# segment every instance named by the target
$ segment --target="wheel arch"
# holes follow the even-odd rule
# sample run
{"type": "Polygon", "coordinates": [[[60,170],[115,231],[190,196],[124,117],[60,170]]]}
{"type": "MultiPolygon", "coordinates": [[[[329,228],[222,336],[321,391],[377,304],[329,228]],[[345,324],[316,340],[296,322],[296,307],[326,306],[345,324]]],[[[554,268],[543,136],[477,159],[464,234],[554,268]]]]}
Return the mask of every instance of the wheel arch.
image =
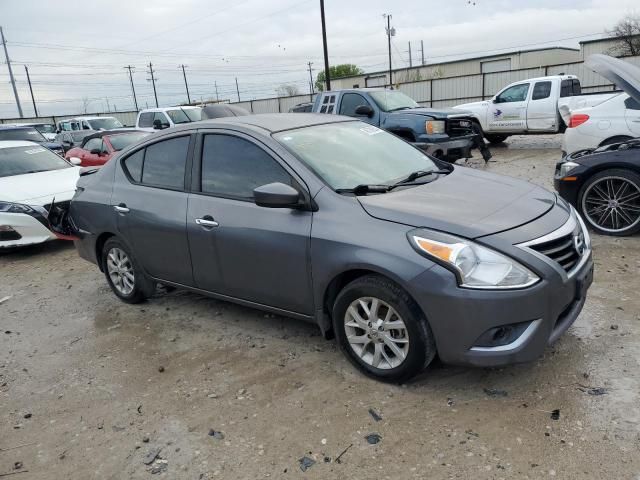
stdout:
{"type": "Polygon", "coordinates": [[[598,145],[599,147],[607,145],[609,145],[633,139],[635,137],[633,137],[629,135],[614,135],[610,137],[609,137],[604,140],[598,145]]]}

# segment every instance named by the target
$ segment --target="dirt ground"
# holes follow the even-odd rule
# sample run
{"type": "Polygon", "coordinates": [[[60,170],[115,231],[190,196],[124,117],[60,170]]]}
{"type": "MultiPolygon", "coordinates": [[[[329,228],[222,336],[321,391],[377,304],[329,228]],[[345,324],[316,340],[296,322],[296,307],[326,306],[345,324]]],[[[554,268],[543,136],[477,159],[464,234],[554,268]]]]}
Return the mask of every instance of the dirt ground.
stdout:
{"type": "MultiPolygon", "coordinates": [[[[180,291],[160,293],[143,305],[125,305],[112,294],[98,268],[80,259],[71,244],[57,242],[0,256],[0,300],[0,338],[0,475],[15,473],[15,479],[137,479],[144,478],[199,479],[219,478],[402,479],[418,478],[535,479],[551,477],[566,479],[640,479],[640,238],[610,238],[594,235],[596,277],[583,313],[565,336],[534,363],[498,369],[466,369],[435,364],[416,381],[402,386],[385,385],[361,376],[312,325],[180,291]],[[316,462],[303,473],[299,461],[305,456],[316,462]],[[370,445],[364,437],[376,432],[381,439],[370,445]],[[369,409],[383,417],[376,422],[369,409]]],[[[493,148],[496,161],[469,160],[470,166],[524,178],[552,189],[553,165],[558,158],[560,137],[512,137],[505,146],[493,148]]]]}

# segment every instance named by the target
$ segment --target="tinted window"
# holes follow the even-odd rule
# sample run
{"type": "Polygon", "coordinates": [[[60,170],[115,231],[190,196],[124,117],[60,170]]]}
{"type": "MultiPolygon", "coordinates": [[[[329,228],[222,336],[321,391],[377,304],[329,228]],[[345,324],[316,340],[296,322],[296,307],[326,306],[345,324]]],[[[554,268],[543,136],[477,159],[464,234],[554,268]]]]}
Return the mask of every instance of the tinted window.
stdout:
{"type": "Polygon", "coordinates": [[[46,149],[37,145],[18,147],[0,148],[0,177],[5,177],[68,168],[72,166],[57,155],[46,149]]]}
{"type": "Polygon", "coordinates": [[[166,115],[162,112],[155,112],[153,121],[159,120],[162,125],[168,125],[170,124],[168,119],[166,115]]]}
{"type": "Polygon", "coordinates": [[[146,128],[152,127],[153,125],[154,112],[146,112],[140,114],[139,123],[139,127],[146,128]]]}
{"type": "Polygon", "coordinates": [[[96,149],[100,149],[102,152],[102,139],[100,138],[94,138],[90,139],[84,144],[83,149],[89,151],[96,149]]]}
{"type": "Polygon", "coordinates": [[[581,95],[581,87],[580,83],[578,79],[565,79],[567,80],[562,80],[561,84],[561,88],[560,97],[568,97],[576,95],[581,95]]]}
{"type": "Polygon", "coordinates": [[[142,175],[142,183],[158,186],[171,188],[182,189],[184,185],[184,179],[185,167],[189,142],[189,137],[180,137],[162,141],[146,147],[142,175]]]}
{"type": "Polygon", "coordinates": [[[625,105],[627,109],[636,110],[640,110],[640,103],[633,98],[631,97],[630,97],[625,100],[625,105]]]}
{"type": "Polygon", "coordinates": [[[134,132],[136,133],[114,135],[109,137],[111,145],[115,151],[119,151],[132,144],[140,140],[148,135],[146,132],[134,132]]]}
{"type": "Polygon", "coordinates": [[[125,169],[129,174],[134,181],[139,182],[141,181],[142,170],[143,160],[145,151],[146,150],[142,149],[131,155],[124,160],[124,165],[125,169]]]}
{"type": "Polygon", "coordinates": [[[108,117],[103,118],[88,120],[84,122],[86,128],[97,130],[108,130],[120,128],[123,126],[121,122],[114,118],[108,117]]]}
{"type": "Polygon", "coordinates": [[[355,116],[355,111],[358,106],[364,105],[368,105],[368,103],[361,95],[352,93],[347,93],[342,96],[339,113],[343,115],[351,116],[355,116]]]}
{"type": "Polygon", "coordinates": [[[497,99],[497,103],[508,103],[522,101],[526,100],[527,95],[529,88],[529,84],[519,84],[508,88],[498,95],[497,99]]]}
{"type": "Polygon", "coordinates": [[[202,159],[202,191],[207,193],[249,199],[253,199],[253,191],[256,187],[275,182],[291,184],[292,180],[286,171],[268,154],[263,150],[250,142],[241,138],[225,135],[207,135],[204,140],[202,159]]]}
{"type": "Polygon", "coordinates": [[[581,95],[581,88],[580,81],[577,79],[573,79],[572,81],[573,91],[573,95],[581,95]]]}
{"type": "Polygon", "coordinates": [[[548,81],[544,81],[542,82],[537,82],[535,83],[532,95],[532,100],[537,100],[547,98],[550,96],[552,82],[548,81]]]}

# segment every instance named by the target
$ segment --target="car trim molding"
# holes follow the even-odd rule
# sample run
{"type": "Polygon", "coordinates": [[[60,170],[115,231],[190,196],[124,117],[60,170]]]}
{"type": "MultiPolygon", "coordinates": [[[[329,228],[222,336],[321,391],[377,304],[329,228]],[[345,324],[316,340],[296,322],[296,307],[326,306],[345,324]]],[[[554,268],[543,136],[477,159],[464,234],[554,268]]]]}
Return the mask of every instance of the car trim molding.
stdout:
{"type": "Polygon", "coordinates": [[[536,319],[531,322],[520,336],[515,340],[509,344],[492,347],[471,347],[470,350],[476,352],[502,352],[502,353],[518,349],[521,346],[529,340],[529,339],[534,333],[538,326],[542,321],[542,319],[536,319]]]}

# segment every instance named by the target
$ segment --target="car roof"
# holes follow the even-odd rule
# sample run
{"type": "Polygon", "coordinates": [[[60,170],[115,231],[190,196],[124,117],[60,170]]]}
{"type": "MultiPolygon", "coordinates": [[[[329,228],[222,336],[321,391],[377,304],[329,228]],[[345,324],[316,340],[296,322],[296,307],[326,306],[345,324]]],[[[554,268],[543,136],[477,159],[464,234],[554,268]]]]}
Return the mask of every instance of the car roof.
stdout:
{"type": "Polygon", "coordinates": [[[228,117],[206,120],[185,124],[182,128],[186,129],[201,128],[209,126],[242,125],[261,129],[273,133],[316,125],[357,121],[352,118],[344,116],[312,113],[274,113],[270,114],[261,114],[233,117],[228,117]]]}
{"type": "Polygon", "coordinates": [[[3,141],[0,141],[0,149],[17,147],[32,146],[36,145],[40,146],[37,143],[29,141],[6,140],[5,140],[1,140],[3,141]]]}
{"type": "Polygon", "coordinates": [[[170,107],[160,107],[144,109],[139,112],[139,114],[143,113],[152,112],[165,112],[169,110],[184,109],[198,109],[202,107],[196,106],[172,106],[170,107]]]}

